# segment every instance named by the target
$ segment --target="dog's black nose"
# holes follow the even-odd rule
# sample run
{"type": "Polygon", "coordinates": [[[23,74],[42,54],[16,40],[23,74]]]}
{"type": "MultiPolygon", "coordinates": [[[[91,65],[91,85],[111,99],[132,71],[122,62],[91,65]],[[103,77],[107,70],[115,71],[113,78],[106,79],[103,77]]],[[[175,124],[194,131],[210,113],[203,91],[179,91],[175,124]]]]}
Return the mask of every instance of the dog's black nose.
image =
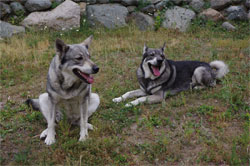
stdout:
{"type": "Polygon", "coordinates": [[[157,59],[157,64],[160,64],[164,61],[162,59],[157,59]]]}
{"type": "Polygon", "coordinates": [[[96,73],[99,71],[99,67],[95,65],[92,67],[93,72],[96,73]]]}

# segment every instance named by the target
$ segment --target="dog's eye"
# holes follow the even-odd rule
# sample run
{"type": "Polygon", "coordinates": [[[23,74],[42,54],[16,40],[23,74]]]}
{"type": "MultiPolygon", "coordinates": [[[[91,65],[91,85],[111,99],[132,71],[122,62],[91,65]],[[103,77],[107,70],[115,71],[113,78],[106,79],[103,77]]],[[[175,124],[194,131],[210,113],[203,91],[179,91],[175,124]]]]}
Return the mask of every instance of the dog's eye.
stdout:
{"type": "Polygon", "coordinates": [[[75,59],[79,61],[83,59],[82,57],[78,57],[78,58],[75,59]]]}
{"type": "Polygon", "coordinates": [[[154,53],[150,53],[150,56],[154,56],[154,53]]]}

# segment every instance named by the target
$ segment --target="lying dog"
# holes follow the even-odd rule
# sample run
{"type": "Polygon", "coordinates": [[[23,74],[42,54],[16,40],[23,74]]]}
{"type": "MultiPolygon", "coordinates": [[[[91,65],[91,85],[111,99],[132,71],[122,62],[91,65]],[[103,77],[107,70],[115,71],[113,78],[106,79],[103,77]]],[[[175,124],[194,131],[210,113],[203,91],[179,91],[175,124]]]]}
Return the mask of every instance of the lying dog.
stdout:
{"type": "Polygon", "coordinates": [[[157,49],[149,48],[145,45],[144,45],[142,62],[137,70],[137,77],[140,85],[140,89],[130,91],[126,93],[120,97],[113,99],[113,102],[117,103],[125,100],[129,98],[141,97],[125,105],[128,107],[137,105],[140,103],[146,102],[150,104],[153,103],[157,103],[163,101],[165,98],[166,94],[171,94],[173,95],[191,88],[199,87],[201,88],[206,86],[208,87],[212,87],[216,85],[216,79],[219,79],[226,75],[229,71],[227,66],[224,62],[220,61],[214,61],[208,64],[208,63],[197,61],[174,61],[166,59],[164,54],[165,44],[164,42],[163,48],[157,49]]]}
{"type": "Polygon", "coordinates": [[[90,44],[92,40],[92,35],[83,42],[79,44],[75,44],[69,45],[65,44],[62,40],[56,39],[56,56],[52,60],[50,65],[48,74],[47,79],[47,93],[44,93],[39,96],[39,99],[29,99],[25,102],[30,105],[35,109],[41,111],[48,123],[48,127],[41,133],[40,138],[45,138],[46,136],[45,142],[48,146],[55,142],[55,119],[60,120],[61,110],[64,110],[69,120],[74,124],[80,124],[80,137],[79,141],[82,141],[86,139],[88,135],[88,129],[93,129],[92,125],[88,123],[88,119],[96,110],[100,103],[99,96],[96,94],[91,92],[91,85],[94,80],[91,74],[96,74],[99,70],[98,66],[93,63],[90,59],[90,55],[88,49],[90,44]]]}

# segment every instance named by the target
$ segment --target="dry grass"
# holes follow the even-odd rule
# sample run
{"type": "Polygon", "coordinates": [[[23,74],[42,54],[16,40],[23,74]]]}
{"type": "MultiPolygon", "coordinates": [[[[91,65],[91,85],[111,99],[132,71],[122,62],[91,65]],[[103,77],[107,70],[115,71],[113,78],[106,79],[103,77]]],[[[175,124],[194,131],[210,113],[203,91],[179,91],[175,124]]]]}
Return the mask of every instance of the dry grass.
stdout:
{"type": "Polygon", "coordinates": [[[102,29],[91,30],[82,28],[78,31],[74,30],[67,32],[53,32],[48,31],[42,32],[30,31],[23,35],[13,37],[0,42],[0,74],[0,102],[4,103],[5,107],[0,113],[1,154],[0,161],[2,165],[48,165],[55,164],[78,165],[220,165],[249,165],[249,131],[250,127],[249,102],[249,50],[250,37],[246,27],[240,27],[239,32],[226,32],[210,26],[203,28],[195,26],[187,33],[161,29],[156,32],[152,31],[142,32],[131,26],[111,31],[102,29]],[[98,129],[90,133],[90,138],[85,142],[81,143],[77,141],[79,131],[78,127],[71,126],[63,120],[57,127],[57,143],[51,147],[45,146],[44,142],[39,140],[38,134],[47,126],[40,113],[32,111],[22,104],[28,97],[37,97],[40,93],[45,91],[46,79],[49,64],[54,54],[54,42],[56,38],[61,38],[67,43],[73,43],[82,42],[89,34],[94,34],[94,40],[91,47],[92,57],[102,70],[95,76],[96,80],[92,89],[101,96],[101,104],[97,112],[91,119],[91,123],[95,125],[98,129]],[[115,104],[111,103],[112,98],[116,97],[127,91],[138,88],[135,72],[141,58],[142,47],[145,42],[151,47],[160,47],[165,40],[167,44],[166,53],[168,59],[181,60],[200,60],[208,62],[217,59],[224,60],[229,66],[230,72],[226,78],[215,88],[183,93],[166,99],[162,104],[148,105],[142,105],[129,109],[124,107],[125,103],[115,104]]]}

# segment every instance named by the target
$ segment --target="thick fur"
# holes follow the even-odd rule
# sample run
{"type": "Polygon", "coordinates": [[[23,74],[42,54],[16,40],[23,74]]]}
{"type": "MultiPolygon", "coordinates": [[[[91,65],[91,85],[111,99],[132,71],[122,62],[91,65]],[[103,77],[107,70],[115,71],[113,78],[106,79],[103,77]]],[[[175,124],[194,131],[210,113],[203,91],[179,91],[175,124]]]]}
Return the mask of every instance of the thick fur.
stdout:
{"type": "Polygon", "coordinates": [[[113,99],[113,102],[120,102],[130,98],[137,97],[141,97],[125,105],[130,106],[136,105],[143,102],[152,103],[156,103],[160,102],[165,99],[166,94],[171,94],[173,95],[191,88],[195,88],[212,87],[216,85],[216,79],[219,79],[226,75],[229,71],[227,66],[224,62],[220,61],[214,61],[209,64],[205,62],[195,61],[175,61],[166,59],[164,53],[165,43],[162,48],[158,49],[148,48],[145,44],[143,51],[143,56],[141,64],[137,70],[137,75],[138,81],[140,85],[140,89],[132,91],[126,93],[120,97],[113,99]]]}
{"type": "Polygon", "coordinates": [[[46,93],[41,94],[38,99],[28,99],[26,102],[27,104],[32,106],[34,110],[40,110],[48,123],[48,127],[41,133],[40,138],[45,138],[46,136],[45,142],[48,146],[55,142],[55,121],[59,121],[61,119],[62,113],[61,111],[63,110],[72,124],[78,124],[80,127],[80,136],[79,141],[82,141],[86,139],[88,135],[88,129],[93,129],[92,125],[88,123],[88,118],[95,112],[99,105],[100,101],[99,96],[96,94],[91,92],[91,84],[93,81],[93,77],[90,75],[97,73],[99,69],[90,59],[90,55],[88,49],[92,39],[92,35],[83,42],[79,44],[67,45],[62,41],[58,39],[56,41],[56,56],[52,59],[47,77],[46,93]]]}

